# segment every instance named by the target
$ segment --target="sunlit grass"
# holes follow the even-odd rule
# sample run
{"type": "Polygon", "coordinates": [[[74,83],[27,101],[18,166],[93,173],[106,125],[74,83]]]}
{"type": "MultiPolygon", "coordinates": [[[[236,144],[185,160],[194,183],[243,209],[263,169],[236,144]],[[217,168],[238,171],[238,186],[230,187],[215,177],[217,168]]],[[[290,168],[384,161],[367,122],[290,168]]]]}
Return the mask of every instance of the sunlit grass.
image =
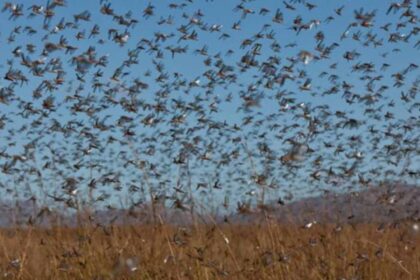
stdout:
{"type": "Polygon", "coordinates": [[[166,224],[135,226],[85,226],[77,228],[63,228],[39,229],[31,228],[2,230],[0,236],[0,265],[1,276],[5,279],[202,279],[420,279],[420,240],[419,235],[412,223],[388,225],[384,227],[372,224],[358,225],[315,225],[309,229],[300,226],[279,224],[266,221],[260,225],[200,225],[181,227],[166,224]]]}

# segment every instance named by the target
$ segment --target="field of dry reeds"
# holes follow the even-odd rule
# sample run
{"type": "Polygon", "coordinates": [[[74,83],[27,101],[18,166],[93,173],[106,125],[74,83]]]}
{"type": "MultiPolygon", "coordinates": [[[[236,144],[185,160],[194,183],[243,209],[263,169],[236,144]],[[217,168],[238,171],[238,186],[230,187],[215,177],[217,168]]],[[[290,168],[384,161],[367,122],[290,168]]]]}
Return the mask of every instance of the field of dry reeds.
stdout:
{"type": "Polygon", "coordinates": [[[381,225],[370,224],[348,225],[329,225],[311,224],[306,227],[281,224],[267,221],[258,225],[221,224],[188,226],[184,227],[166,224],[134,226],[86,226],[75,228],[58,227],[46,229],[34,228],[6,229],[0,230],[0,270],[2,279],[420,279],[420,237],[417,224],[405,223],[381,225]]]}

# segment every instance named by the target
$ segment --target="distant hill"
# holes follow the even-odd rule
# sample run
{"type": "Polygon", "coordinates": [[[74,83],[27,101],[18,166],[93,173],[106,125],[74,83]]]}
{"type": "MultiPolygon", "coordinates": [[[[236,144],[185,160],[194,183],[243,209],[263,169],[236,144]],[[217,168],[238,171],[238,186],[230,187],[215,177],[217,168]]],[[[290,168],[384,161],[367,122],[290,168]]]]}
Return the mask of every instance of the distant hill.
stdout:
{"type": "MultiPolygon", "coordinates": [[[[420,220],[420,187],[397,184],[385,186],[371,187],[358,192],[339,194],[332,193],[322,196],[306,198],[283,205],[274,202],[245,213],[235,213],[225,217],[214,217],[219,222],[229,221],[231,223],[261,223],[265,221],[266,217],[284,223],[304,223],[315,220],[319,223],[384,223],[409,219],[414,220],[420,220]]],[[[165,223],[188,224],[193,220],[189,212],[175,209],[160,209],[154,217],[147,204],[143,206],[134,210],[120,209],[108,209],[92,211],[89,215],[84,215],[85,219],[102,224],[128,224],[160,222],[160,217],[165,223]]],[[[21,201],[16,203],[4,202],[0,203],[0,227],[9,227],[17,224],[23,225],[30,221],[38,225],[47,225],[58,222],[68,225],[75,225],[80,221],[75,214],[67,215],[57,212],[51,212],[31,201],[21,201]]],[[[207,217],[197,217],[198,222],[212,223],[207,217]]]]}
{"type": "Polygon", "coordinates": [[[283,206],[277,203],[273,203],[266,206],[263,211],[257,211],[247,214],[236,214],[229,216],[230,220],[242,223],[257,222],[262,220],[263,214],[281,222],[290,222],[297,223],[312,221],[314,220],[323,223],[375,223],[390,222],[407,219],[420,220],[420,187],[397,184],[377,187],[371,187],[359,192],[339,194],[331,193],[323,196],[307,198],[290,203],[283,206]]]}

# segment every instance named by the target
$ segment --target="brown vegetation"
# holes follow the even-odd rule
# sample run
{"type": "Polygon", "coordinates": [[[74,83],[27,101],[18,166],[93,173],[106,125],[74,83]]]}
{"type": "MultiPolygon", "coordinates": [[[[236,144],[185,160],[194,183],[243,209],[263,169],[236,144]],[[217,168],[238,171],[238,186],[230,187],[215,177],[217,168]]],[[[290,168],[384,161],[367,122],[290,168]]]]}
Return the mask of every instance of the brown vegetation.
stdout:
{"type": "Polygon", "coordinates": [[[420,237],[417,224],[411,222],[382,225],[366,224],[337,226],[333,225],[308,224],[306,227],[274,223],[267,221],[259,225],[200,225],[184,227],[166,225],[120,226],[87,226],[76,228],[68,228],[60,227],[48,229],[5,229],[0,232],[0,265],[1,276],[5,279],[420,279],[420,237]]]}

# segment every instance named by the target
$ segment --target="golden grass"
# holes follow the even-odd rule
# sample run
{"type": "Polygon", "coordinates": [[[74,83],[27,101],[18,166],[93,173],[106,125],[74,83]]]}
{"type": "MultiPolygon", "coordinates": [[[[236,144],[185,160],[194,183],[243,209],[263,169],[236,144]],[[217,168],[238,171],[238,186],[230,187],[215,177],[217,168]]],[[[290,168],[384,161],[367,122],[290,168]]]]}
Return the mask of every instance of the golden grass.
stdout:
{"type": "Polygon", "coordinates": [[[167,225],[119,226],[96,226],[75,228],[31,229],[5,229],[0,231],[0,278],[9,279],[420,279],[420,239],[410,223],[378,230],[378,225],[345,225],[341,229],[331,225],[316,225],[309,229],[296,226],[267,222],[262,225],[233,225],[181,227],[167,225]]]}

